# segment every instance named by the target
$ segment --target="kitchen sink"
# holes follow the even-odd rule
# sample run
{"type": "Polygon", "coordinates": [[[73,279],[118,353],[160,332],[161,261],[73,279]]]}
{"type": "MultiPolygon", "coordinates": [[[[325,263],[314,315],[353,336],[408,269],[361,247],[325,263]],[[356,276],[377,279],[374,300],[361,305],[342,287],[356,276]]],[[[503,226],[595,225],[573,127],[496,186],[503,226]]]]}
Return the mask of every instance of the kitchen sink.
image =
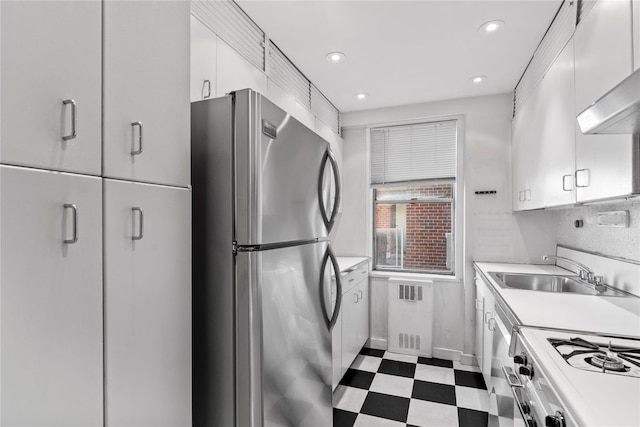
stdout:
{"type": "Polygon", "coordinates": [[[526,274],[489,272],[489,274],[499,286],[503,288],[562,293],[573,293],[589,295],[610,296],[624,296],[628,293],[609,287],[601,291],[595,289],[593,285],[580,280],[577,276],[568,276],[546,275],[526,274]]]}

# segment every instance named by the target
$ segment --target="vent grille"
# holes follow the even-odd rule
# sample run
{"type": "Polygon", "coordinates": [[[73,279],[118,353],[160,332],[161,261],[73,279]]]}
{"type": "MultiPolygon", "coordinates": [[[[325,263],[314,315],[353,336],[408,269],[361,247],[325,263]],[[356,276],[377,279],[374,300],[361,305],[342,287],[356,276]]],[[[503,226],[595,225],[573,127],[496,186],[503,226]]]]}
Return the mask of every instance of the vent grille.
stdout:
{"type": "Polygon", "coordinates": [[[273,42],[269,42],[269,67],[268,74],[271,79],[283,89],[293,96],[302,105],[311,111],[311,92],[310,82],[281,51],[273,42]]]}
{"type": "Polygon", "coordinates": [[[402,349],[420,350],[421,341],[420,336],[421,335],[404,333],[398,333],[398,347],[402,349]]]}
{"type": "Polygon", "coordinates": [[[423,297],[423,290],[421,285],[409,284],[399,284],[398,288],[399,292],[398,298],[399,300],[415,302],[416,301],[422,301],[423,297]]]}
{"type": "Polygon", "coordinates": [[[311,84],[311,111],[326,125],[336,133],[340,135],[340,112],[320,91],[315,85],[311,84]]]}
{"type": "Polygon", "coordinates": [[[574,2],[565,0],[558,11],[542,40],[536,49],[532,58],[515,89],[514,98],[514,117],[531,95],[557,57],[571,38],[575,30],[576,22],[576,7],[574,7],[574,2]]]}
{"type": "Polygon", "coordinates": [[[226,0],[220,1],[192,0],[191,5],[191,13],[223,40],[244,57],[253,65],[260,70],[265,71],[265,57],[264,46],[265,34],[235,2],[226,0]]]}

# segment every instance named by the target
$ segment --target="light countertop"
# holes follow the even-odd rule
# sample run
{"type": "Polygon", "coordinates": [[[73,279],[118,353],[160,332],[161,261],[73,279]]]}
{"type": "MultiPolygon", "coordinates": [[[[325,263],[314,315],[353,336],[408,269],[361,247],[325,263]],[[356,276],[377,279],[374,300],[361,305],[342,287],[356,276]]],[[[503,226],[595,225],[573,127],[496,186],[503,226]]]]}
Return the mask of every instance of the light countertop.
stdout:
{"type": "Polygon", "coordinates": [[[493,289],[504,301],[518,318],[523,325],[574,330],[579,330],[602,333],[617,334],[640,337],[640,297],[609,297],[563,293],[556,293],[502,288],[486,273],[493,272],[536,274],[576,275],[575,273],[553,265],[537,265],[475,262],[475,267],[483,273],[485,279],[493,289]]]}
{"type": "Polygon", "coordinates": [[[346,257],[336,256],[337,260],[340,271],[344,272],[349,269],[364,261],[368,260],[368,257],[346,257]]]}

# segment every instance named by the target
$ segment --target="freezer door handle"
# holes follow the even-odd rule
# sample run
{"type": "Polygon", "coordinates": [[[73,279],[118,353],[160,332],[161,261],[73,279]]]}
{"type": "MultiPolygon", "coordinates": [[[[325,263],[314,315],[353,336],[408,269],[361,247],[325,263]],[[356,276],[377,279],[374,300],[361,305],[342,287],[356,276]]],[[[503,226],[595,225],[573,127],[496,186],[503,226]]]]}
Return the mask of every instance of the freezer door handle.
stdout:
{"type": "Polygon", "coordinates": [[[330,232],[334,225],[341,201],[341,184],[339,176],[339,171],[337,161],[330,148],[328,148],[323,159],[318,184],[318,193],[320,209],[322,217],[328,232],[330,232]],[[335,190],[333,208],[330,216],[327,214],[324,201],[323,190],[323,180],[327,162],[331,163],[334,178],[336,187],[335,190]]]}
{"type": "Polygon", "coordinates": [[[337,260],[330,246],[328,246],[321,264],[320,277],[320,301],[324,314],[327,327],[331,332],[337,320],[342,304],[342,283],[340,275],[340,271],[338,265],[337,260]],[[324,296],[325,271],[329,261],[330,261],[334,269],[336,284],[336,302],[334,310],[330,317],[329,314],[324,296]]]}

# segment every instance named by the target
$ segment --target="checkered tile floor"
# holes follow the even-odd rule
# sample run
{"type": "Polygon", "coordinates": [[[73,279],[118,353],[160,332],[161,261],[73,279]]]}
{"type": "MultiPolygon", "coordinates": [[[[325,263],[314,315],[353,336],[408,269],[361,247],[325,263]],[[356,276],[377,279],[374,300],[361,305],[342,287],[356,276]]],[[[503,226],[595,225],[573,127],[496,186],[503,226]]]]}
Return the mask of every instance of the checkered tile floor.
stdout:
{"type": "Polygon", "coordinates": [[[364,347],[334,393],[334,427],[396,427],[414,426],[461,427],[486,427],[488,422],[489,400],[483,377],[476,366],[468,366],[446,360],[403,355],[364,347]]]}

